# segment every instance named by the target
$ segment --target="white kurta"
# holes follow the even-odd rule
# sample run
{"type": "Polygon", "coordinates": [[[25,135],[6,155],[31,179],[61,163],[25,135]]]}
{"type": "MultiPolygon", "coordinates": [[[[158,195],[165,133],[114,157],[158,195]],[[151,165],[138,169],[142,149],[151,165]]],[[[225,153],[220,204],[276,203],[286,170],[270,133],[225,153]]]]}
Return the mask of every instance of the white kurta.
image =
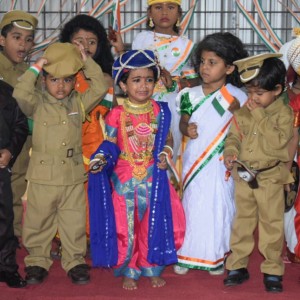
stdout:
{"type": "MultiPolygon", "coordinates": [[[[186,217],[186,233],[183,245],[178,252],[178,257],[179,265],[190,268],[209,270],[213,270],[223,265],[225,255],[230,249],[229,242],[230,238],[231,226],[235,211],[234,200],[234,183],[231,176],[227,182],[225,179],[226,170],[223,160],[223,143],[227,133],[232,115],[228,110],[221,116],[211,103],[219,92],[219,90],[205,100],[201,106],[195,111],[192,114],[189,122],[193,122],[197,123],[198,129],[198,138],[189,140],[186,147],[183,157],[183,179],[188,178],[184,183],[185,189],[183,195],[183,205],[186,217]],[[193,164],[198,161],[197,167],[193,168],[193,164]]],[[[201,86],[185,89],[178,95],[177,102],[180,106],[180,96],[187,92],[193,108],[205,97],[201,86]]],[[[227,88],[228,92],[239,100],[241,106],[246,102],[247,98],[246,93],[228,83],[227,88]]]]}

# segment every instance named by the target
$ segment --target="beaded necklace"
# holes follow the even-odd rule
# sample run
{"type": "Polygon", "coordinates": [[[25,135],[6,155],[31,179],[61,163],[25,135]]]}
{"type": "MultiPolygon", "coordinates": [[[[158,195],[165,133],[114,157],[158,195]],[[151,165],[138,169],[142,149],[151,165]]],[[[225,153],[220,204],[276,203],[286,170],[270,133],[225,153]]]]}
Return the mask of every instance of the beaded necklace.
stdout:
{"type": "Polygon", "coordinates": [[[150,100],[144,104],[140,105],[134,104],[127,99],[126,99],[123,106],[125,111],[121,113],[121,131],[124,144],[124,153],[121,154],[121,158],[126,159],[133,168],[132,174],[134,178],[141,180],[147,176],[147,167],[150,161],[153,157],[152,151],[153,151],[155,136],[157,132],[157,122],[154,113],[152,104],[150,100]],[[138,125],[134,127],[133,122],[134,118],[138,123],[138,125]]]}

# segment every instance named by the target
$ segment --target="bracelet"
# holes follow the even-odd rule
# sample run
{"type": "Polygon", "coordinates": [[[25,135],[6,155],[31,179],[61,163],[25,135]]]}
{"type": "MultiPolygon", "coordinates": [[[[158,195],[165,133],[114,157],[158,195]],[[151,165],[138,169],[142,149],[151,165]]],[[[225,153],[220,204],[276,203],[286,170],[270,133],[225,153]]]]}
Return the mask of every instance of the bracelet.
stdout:
{"type": "Polygon", "coordinates": [[[166,148],[170,150],[171,152],[171,156],[173,156],[174,152],[172,147],[168,145],[165,145],[164,148],[166,148]]]}
{"type": "Polygon", "coordinates": [[[29,69],[31,71],[37,76],[39,75],[39,74],[42,70],[42,68],[36,64],[32,65],[29,69]]]}
{"type": "Polygon", "coordinates": [[[164,151],[161,151],[158,155],[159,157],[162,153],[163,154],[167,156],[170,155],[166,152],[164,151]]]}
{"type": "Polygon", "coordinates": [[[171,93],[169,92],[175,92],[178,85],[177,86],[177,81],[173,80],[172,81],[172,85],[169,89],[167,86],[167,92],[171,93]]]}
{"type": "Polygon", "coordinates": [[[38,64],[34,64],[31,66],[39,70],[40,73],[42,71],[42,69],[38,64]]]}

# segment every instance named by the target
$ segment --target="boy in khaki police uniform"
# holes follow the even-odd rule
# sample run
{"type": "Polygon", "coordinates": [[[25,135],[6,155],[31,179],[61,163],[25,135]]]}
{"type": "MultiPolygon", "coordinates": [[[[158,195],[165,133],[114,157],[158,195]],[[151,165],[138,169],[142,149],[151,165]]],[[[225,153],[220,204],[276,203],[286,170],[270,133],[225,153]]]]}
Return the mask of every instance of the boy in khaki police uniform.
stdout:
{"type": "Polygon", "coordinates": [[[89,282],[89,268],[85,263],[84,257],[86,250],[85,217],[86,217],[84,188],[83,183],[87,179],[83,165],[81,141],[81,127],[87,113],[92,109],[107,92],[106,82],[101,69],[92,59],[86,56],[81,46],[81,53],[76,46],[68,43],[57,43],[49,46],[42,57],[22,76],[20,82],[15,86],[14,95],[26,116],[32,118],[34,122],[32,153],[26,177],[30,182],[28,193],[27,207],[22,236],[24,245],[30,253],[25,259],[26,283],[33,284],[41,283],[45,279],[52,264],[50,253],[52,239],[58,230],[61,239],[62,247],[62,255],[61,264],[74,284],[85,284],[89,282]],[[90,79],[90,88],[82,95],[74,91],[75,75],[82,68],[86,77],[90,79]],[[46,91],[42,92],[34,88],[38,74],[43,69],[44,73],[43,80],[46,91]]]}
{"type": "Polygon", "coordinates": [[[225,286],[234,286],[250,278],[247,269],[249,256],[253,249],[255,243],[253,233],[258,223],[259,233],[258,247],[265,259],[261,265],[261,271],[264,275],[264,281],[265,289],[269,292],[282,292],[282,276],[284,272],[284,265],[281,257],[284,238],[284,185],[294,181],[286,165],[290,159],[288,149],[288,145],[293,136],[293,113],[290,107],[284,104],[282,95],[285,85],[285,68],[283,62],[278,58],[282,54],[261,54],[234,62],[238,68],[241,80],[245,83],[249,99],[245,106],[236,112],[225,143],[224,160],[227,169],[233,170],[232,174],[235,181],[235,192],[236,214],[231,235],[230,246],[232,252],[227,259],[226,264],[228,275],[224,282],[225,286]],[[247,182],[248,178],[244,172],[238,175],[238,164],[233,162],[237,159],[249,167],[250,172],[259,171],[256,176],[256,181],[247,182]]]}
{"type": "MultiPolygon", "coordinates": [[[[4,15],[1,21],[0,26],[1,33],[0,38],[0,80],[2,80],[14,87],[17,83],[17,79],[27,70],[28,66],[24,61],[28,54],[34,44],[34,31],[37,25],[38,21],[35,17],[23,11],[9,11],[4,15]]],[[[29,161],[29,151],[31,147],[31,136],[28,136],[23,148],[14,165],[12,173],[13,208],[14,210],[14,231],[16,236],[21,237],[21,226],[23,211],[22,201],[21,198],[25,193],[27,184],[25,180],[25,176],[29,161]]]]}

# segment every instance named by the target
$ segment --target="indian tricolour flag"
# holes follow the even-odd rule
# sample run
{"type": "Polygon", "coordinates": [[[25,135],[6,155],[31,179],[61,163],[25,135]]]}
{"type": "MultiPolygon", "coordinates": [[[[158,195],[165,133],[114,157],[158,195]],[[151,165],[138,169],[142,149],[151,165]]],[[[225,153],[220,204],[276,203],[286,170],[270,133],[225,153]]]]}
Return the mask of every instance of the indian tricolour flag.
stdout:
{"type": "Polygon", "coordinates": [[[120,0],[113,0],[112,10],[112,14],[111,25],[113,30],[117,32],[120,32],[121,28],[121,24],[120,9],[120,0]]]}
{"type": "Polygon", "coordinates": [[[218,91],[216,96],[213,100],[212,103],[217,112],[222,116],[223,116],[226,111],[234,100],[234,98],[228,91],[225,85],[218,91]]]}

